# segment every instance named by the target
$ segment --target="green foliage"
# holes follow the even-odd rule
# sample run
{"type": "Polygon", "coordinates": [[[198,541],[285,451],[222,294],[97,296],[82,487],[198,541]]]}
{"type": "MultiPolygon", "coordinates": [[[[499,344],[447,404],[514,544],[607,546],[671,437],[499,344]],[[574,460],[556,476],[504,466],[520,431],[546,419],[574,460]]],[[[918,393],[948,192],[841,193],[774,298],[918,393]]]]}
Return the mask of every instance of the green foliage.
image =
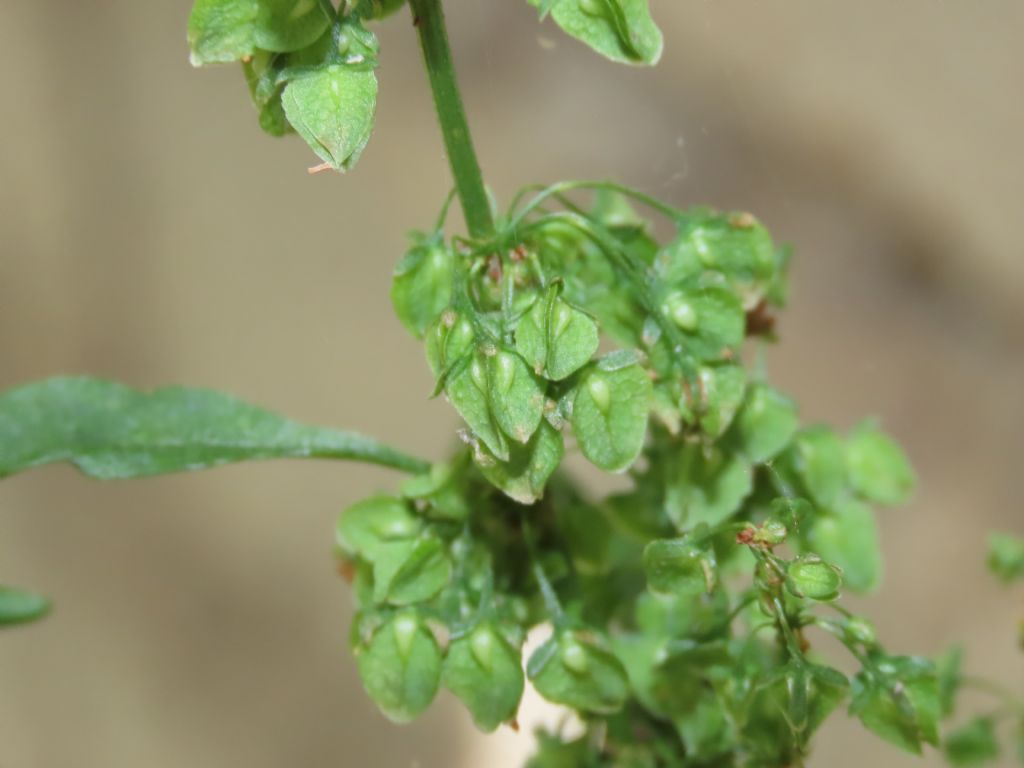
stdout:
{"type": "Polygon", "coordinates": [[[48,463],[71,462],[87,475],[100,479],[119,479],[199,469],[237,461],[276,458],[318,458],[355,459],[406,470],[422,469],[425,464],[368,438],[351,433],[299,424],[221,393],[175,387],[143,393],[115,383],[85,378],[55,378],[13,389],[0,395],[0,477],[48,463]]]}
{"type": "MultiPolygon", "coordinates": [[[[744,362],[750,346],[774,340],[771,315],[785,305],[789,254],[751,214],[703,209],[681,210],[611,182],[570,182],[526,189],[503,211],[486,195],[457,91],[439,0],[410,0],[468,234],[451,236],[445,227],[450,198],[433,230],[416,234],[394,273],[391,297],[399,322],[424,345],[436,395],[444,395],[464,421],[463,443],[449,460],[431,465],[360,436],[293,422],[220,393],[174,388],[145,393],[90,378],[52,379],[0,394],[0,477],[48,462],[71,462],[93,478],[123,478],[203,468],[239,460],[294,457],[355,459],[408,471],[398,495],[376,495],[348,506],[336,524],[336,551],[357,606],[350,639],[365,690],[387,718],[406,723],[428,708],[442,685],[456,695],[482,731],[514,722],[527,678],[542,697],[576,712],[585,730],[579,737],[540,733],[534,768],[756,768],[805,764],[817,729],[845,702],[868,730],[911,754],[940,744],[953,765],[979,765],[998,757],[995,723],[1005,717],[1024,735],[1024,703],[1002,691],[1000,710],[973,717],[940,740],[940,720],[952,716],[957,692],[971,683],[955,651],[934,662],[888,652],[871,623],[840,605],[840,592],[872,590],[882,576],[875,507],[905,503],[915,480],[901,449],[868,421],[844,437],[824,425],[801,426],[797,405],[744,362]],[[572,449],[604,472],[626,472],[622,490],[601,500],[560,467],[572,449]],[[816,645],[820,633],[831,634],[859,666],[849,677],[816,645]],[[523,670],[523,646],[529,631],[549,632],[523,670]]],[[[366,25],[400,10],[405,0],[353,0],[338,8],[327,0],[196,0],[187,33],[194,65],[240,61],[262,129],[275,136],[296,131],[330,169],[351,169],[369,140],[376,105],[378,42],[366,25]]],[[[654,64],[663,41],[644,0],[528,0],[564,31],[615,62],[654,64]]],[[[1024,540],[1000,533],[992,539],[989,566],[1005,582],[1024,576],[1024,540]]],[[[49,605],[30,593],[0,587],[0,625],[37,619],[49,605]]]]}

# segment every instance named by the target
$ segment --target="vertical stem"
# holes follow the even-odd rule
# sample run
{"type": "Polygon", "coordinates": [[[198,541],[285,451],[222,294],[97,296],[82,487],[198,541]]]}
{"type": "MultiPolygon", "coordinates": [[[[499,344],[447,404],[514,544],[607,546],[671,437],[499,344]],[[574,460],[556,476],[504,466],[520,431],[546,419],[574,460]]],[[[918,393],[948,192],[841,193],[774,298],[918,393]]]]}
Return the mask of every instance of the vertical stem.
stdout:
{"type": "Polygon", "coordinates": [[[494,225],[489,200],[486,193],[457,84],[446,29],[441,0],[409,0],[417,29],[436,109],[457,191],[470,237],[485,238],[494,235],[494,225]]]}

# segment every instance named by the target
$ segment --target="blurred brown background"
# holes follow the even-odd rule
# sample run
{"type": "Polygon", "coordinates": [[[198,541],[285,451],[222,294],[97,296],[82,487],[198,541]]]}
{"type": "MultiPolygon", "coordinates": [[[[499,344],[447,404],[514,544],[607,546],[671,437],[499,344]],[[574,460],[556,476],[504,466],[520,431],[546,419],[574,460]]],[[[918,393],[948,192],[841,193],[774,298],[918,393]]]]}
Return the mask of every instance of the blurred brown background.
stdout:
{"type": "MultiPolygon", "coordinates": [[[[1020,481],[1024,444],[1024,265],[1019,224],[1024,197],[1023,5],[1016,0],[946,1],[652,2],[667,39],[666,57],[653,72],[606,65],[514,0],[449,0],[453,41],[484,170],[500,200],[526,182],[611,176],[683,205],[700,202],[753,210],[796,249],[791,307],[769,364],[776,382],[801,400],[806,418],[845,426],[874,413],[907,447],[921,479],[913,504],[882,517],[888,576],[881,594],[864,602],[893,650],[937,653],[956,640],[967,644],[971,670],[1024,686],[1024,657],[1013,648],[1022,594],[999,588],[983,572],[986,531],[994,527],[1024,533],[1020,481]]],[[[420,350],[392,317],[386,292],[408,228],[429,225],[447,189],[447,171],[407,14],[383,24],[378,129],[359,167],[347,176],[306,176],[313,157],[297,138],[277,142],[260,134],[237,69],[190,70],[183,41],[189,2],[9,2],[0,5],[0,350],[0,388],[64,371],[115,377],[142,387],[177,382],[222,388],[301,419],[348,426],[436,458],[448,448],[456,422],[443,402],[425,400],[432,385],[420,350]]],[[[0,766],[7,768],[226,766],[491,766],[516,764],[529,735],[481,740],[448,695],[411,727],[390,727],[364,698],[346,644],[350,600],[330,561],[333,520],[343,506],[372,490],[394,488],[396,477],[352,465],[283,463],[232,467],[197,475],[101,486],[65,468],[42,469],[0,484],[0,581],[41,589],[58,603],[48,621],[0,636],[0,766]]],[[[934,765],[897,754],[852,724],[839,722],[820,736],[812,766],[934,765]]]]}

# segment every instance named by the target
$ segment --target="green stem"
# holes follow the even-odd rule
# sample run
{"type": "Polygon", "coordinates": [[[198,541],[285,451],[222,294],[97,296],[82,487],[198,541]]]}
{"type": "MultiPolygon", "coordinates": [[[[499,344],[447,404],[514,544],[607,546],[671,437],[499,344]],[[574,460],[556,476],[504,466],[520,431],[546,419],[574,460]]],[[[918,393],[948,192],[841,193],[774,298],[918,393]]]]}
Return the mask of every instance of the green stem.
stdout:
{"type": "Polygon", "coordinates": [[[486,193],[457,84],[447,34],[441,0],[409,0],[419,37],[436,109],[457,191],[470,236],[476,239],[493,238],[495,231],[489,198],[486,193]]]}

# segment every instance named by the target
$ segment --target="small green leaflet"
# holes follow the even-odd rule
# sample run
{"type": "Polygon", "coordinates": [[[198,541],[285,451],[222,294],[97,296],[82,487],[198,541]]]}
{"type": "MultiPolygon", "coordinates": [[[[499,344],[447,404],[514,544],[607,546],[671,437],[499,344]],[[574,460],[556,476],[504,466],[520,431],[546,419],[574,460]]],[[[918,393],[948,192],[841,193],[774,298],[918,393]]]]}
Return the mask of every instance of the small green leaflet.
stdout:
{"type": "Polygon", "coordinates": [[[112,382],[88,378],[53,378],[0,393],[0,477],[48,463],[71,462],[87,475],[100,479],[117,479],[201,469],[237,461],[282,458],[322,458],[358,460],[408,471],[424,471],[429,465],[362,436],[326,428],[303,425],[216,391],[175,387],[143,393],[112,382]]]}
{"type": "Polygon", "coordinates": [[[437,693],[440,681],[442,659],[440,650],[433,636],[413,611],[398,615],[377,629],[367,646],[357,650],[358,669],[367,693],[376,703],[385,716],[397,723],[409,722],[427,709],[437,693]]]}
{"type": "Polygon", "coordinates": [[[509,457],[508,441],[496,423],[489,404],[486,356],[481,352],[476,352],[466,364],[450,375],[446,383],[445,391],[451,403],[466,422],[476,437],[480,439],[497,459],[505,462],[509,457]]]}
{"type": "Polygon", "coordinates": [[[663,47],[663,39],[660,31],[650,16],[647,0],[552,0],[528,0],[532,5],[540,10],[542,19],[548,12],[563,31],[586,44],[607,58],[620,63],[650,65],[656,64],[660,58],[663,47]]]}
{"type": "Polygon", "coordinates": [[[442,670],[443,684],[459,698],[470,712],[477,727],[484,732],[491,732],[503,722],[514,720],[524,688],[524,678],[519,651],[511,646],[493,626],[486,623],[477,627],[470,633],[452,641],[449,646],[442,670]]]}
{"type": "Polygon", "coordinates": [[[553,381],[563,380],[587,363],[598,348],[599,338],[597,325],[586,313],[572,306],[558,296],[557,287],[553,287],[546,296],[538,299],[518,324],[515,335],[517,349],[538,375],[542,375],[553,381]]]}
{"type": "Polygon", "coordinates": [[[789,453],[793,466],[813,500],[818,504],[827,508],[831,507],[839,501],[847,486],[847,469],[843,444],[832,430],[823,426],[814,426],[802,430],[796,437],[789,453]]]}
{"type": "Polygon", "coordinates": [[[855,491],[867,500],[887,505],[897,505],[907,501],[914,484],[914,476],[908,461],[898,445],[869,422],[857,427],[846,440],[846,459],[850,482],[855,491]]]}
{"type": "Polygon", "coordinates": [[[507,436],[520,443],[527,443],[536,430],[542,418],[545,400],[544,389],[541,383],[518,354],[499,349],[495,354],[486,357],[490,408],[498,425],[507,436]]]}
{"type": "Polygon", "coordinates": [[[698,373],[698,388],[702,399],[698,406],[701,427],[707,436],[713,440],[718,438],[728,429],[744,399],[746,380],[746,373],[742,366],[730,364],[711,366],[702,366],[698,373]]]}
{"type": "Polygon", "coordinates": [[[0,586],[0,627],[4,626],[29,622],[43,617],[50,610],[50,602],[44,597],[19,589],[4,586],[0,586]]]}
{"type": "Polygon", "coordinates": [[[618,356],[608,355],[587,369],[580,379],[573,402],[571,421],[576,438],[585,457],[598,467],[613,472],[623,471],[633,463],[643,446],[652,396],[652,385],[645,369],[633,361],[619,367],[618,356]]]}
{"type": "Polygon", "coordinates": [[[288,83],[282,96],[282,103],[289,122],[323,161],[336,170],[348,170],[356,163],[370,137],[376,105],[377,81],[372,70],[338,64],[323,67],[288,83]]]}
{"type": "Polygon", "coordinates": [[[709,272],[690,279],[666,295],[661,305],[661,313],[676,325],[683,333],[683,352],[701,361],[717,361],[726,349],[738,347],[742,342],[745,334],[746,316],[739,299],[721,274],[709,272]]]}
{"type": "Polygon", "coordinates": [[[550,702],[564,705],[583,712],[598,714],[610,714],[621,708],[629,693],[628,678],[625,669],[613,653],[603,648],[579,632],[564,631],[557,637],[552,637],[535,651],[528,662],[528,674],[537,692],[550,702]]]}

